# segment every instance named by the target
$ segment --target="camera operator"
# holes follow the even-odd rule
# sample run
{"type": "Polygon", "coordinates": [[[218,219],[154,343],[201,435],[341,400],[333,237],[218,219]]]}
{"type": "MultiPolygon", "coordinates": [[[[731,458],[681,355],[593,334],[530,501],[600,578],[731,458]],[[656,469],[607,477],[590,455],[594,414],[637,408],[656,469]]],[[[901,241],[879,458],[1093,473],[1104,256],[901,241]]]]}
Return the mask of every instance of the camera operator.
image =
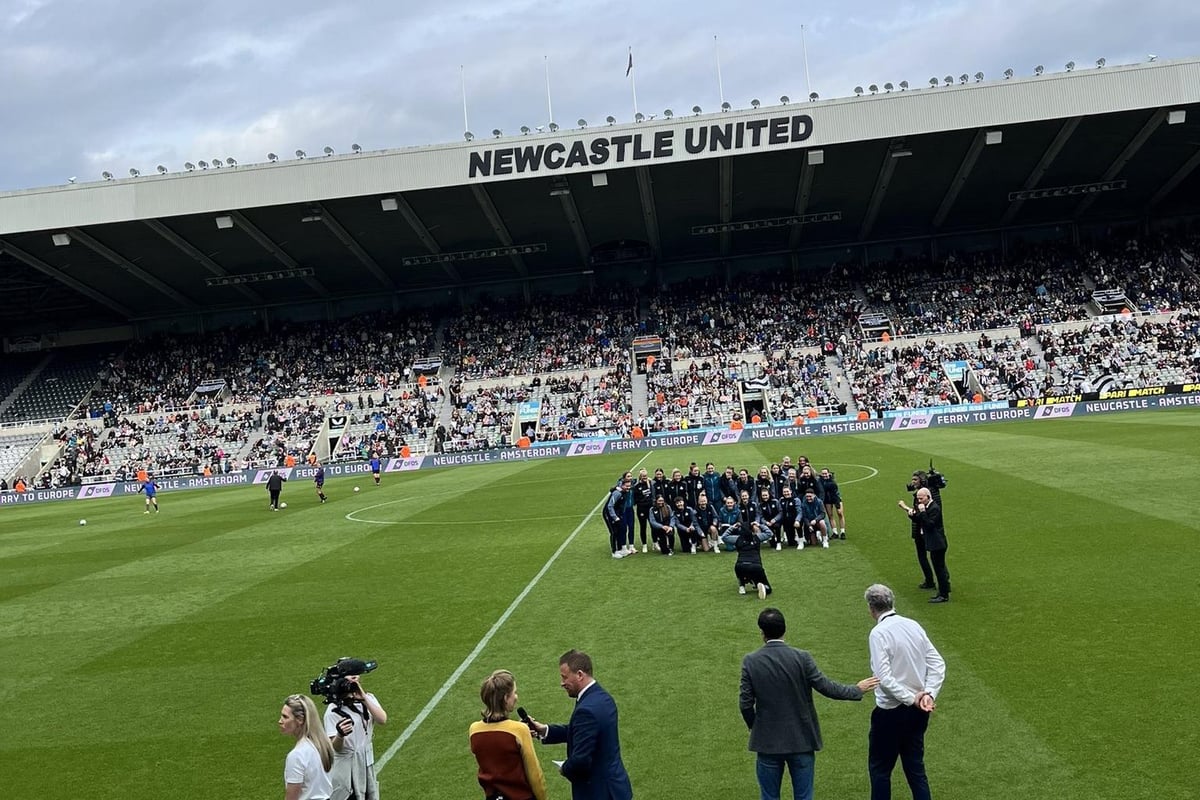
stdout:
{"type": "Polygon", "coordinates": [[[374,766],[373,732],[375,724],[386,725],[387,714],[373,694],[363,690],[359,675],[346,675],[339,680],[345,681],[344,688],[327,708],[324,717],[325,731],[330,738],[334,753],[334,762],[329,774],[334,788],[330,800],[379,800],[379,789],[374,766]]]}
{"type": "MultiPolygon", "coordinates": [[[[917,493],[922,489],[928,490],[934,503],[941,509],[940,490],[948,484],[945,476],[934,469],[931,462],[929,472],[920,470],[914,471],[906,488],[912,494],[914,506],[918,504],[917,493]]],[[[918,563],[925,579],[919,588],[930,589],[936,588],[934,572],[928,559],[926,543],[920,518],[910,515],[911,525],[911,534],[914,541],[918,563]]]]}

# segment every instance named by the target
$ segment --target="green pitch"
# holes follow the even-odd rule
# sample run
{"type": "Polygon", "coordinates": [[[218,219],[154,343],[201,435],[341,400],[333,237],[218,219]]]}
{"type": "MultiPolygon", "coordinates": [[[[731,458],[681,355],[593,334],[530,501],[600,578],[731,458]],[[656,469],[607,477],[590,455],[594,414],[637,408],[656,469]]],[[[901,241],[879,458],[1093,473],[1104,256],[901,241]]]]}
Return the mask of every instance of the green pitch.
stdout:
{"type": "MultiPolygon", "coordinates": [[[[638,798],[754,798],[758,790],[736,701],[740,658],[760,643],[754,619],[764,602],[736,594],[732,553],[611,558],[597,504],[621,470],[635,465],[686,468],[691,459],[754,469],[789,453],[835,469],[846,503],[849,537],[826,550],[764,552],[764,562],[789,625],[788,642],[812,651],[826,674],[845,683],[866,677],[869,618],[861,592],[877,580],[896,589],[899,610],[924,624],[948,661],[948,679],[926,741],[932,791],[942,798],[1158,799],[1194,793],[1195,685],[1190,670],[1200,659],[1194,620],[1200,559],[1194,503],[1200,478],[1200,414],[1179,411],[791,441],[574,459],[387,475],[379,488],[367,476],[330,481],[328,505],[318,505],[311,483],[293,480],[283,490],[289,509],[272,514],[263,487],[160,494],[161,514],[144,516],[141,496],[0,509],[0,652],[7,714],[0,732],[0,796],[64,798],[212,798],[281,796],[283,759],[290,745],[275,728],[281,702],[341,655],[379,659],[380,668],[364,679],[391,716],[375,736],[384,800],[481,798],[465,731],[478,712],[478,684],[495,667],[515,671],[522,705],[542,721],[565,721],[572,709],[558,684],[557,657],[572,646],[587,650],[620,709],[623,752],[638,798]],[[899,500],[909,473],[932,459],[951,481],[943,494],[955,595],[945,606],[928,606],[899,500]]],[[[826,748],[817,758],[817,793],[826,798],[863,797],[869,704],[818,700],[826,748]]],[[[554,798],[570,797],[550,763],[564,748],[538,746],[554,798]]],[[[908,796],[897,770],[896,797],[908,796]]]]}

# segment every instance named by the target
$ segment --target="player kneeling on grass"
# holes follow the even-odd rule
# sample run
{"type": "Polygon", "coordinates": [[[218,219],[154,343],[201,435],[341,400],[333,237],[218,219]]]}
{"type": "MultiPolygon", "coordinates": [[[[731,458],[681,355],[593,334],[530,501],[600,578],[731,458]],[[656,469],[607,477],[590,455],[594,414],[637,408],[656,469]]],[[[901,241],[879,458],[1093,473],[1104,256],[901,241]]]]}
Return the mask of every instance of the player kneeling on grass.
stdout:
{"type": "Polygon", "coordinates": [[[770,542],[772,538],[770,531],[764,530],[755,531],[749,522],[740,521],[732,531],[722,536],[722,541],[737,553],[737,559],[734,568],[737,581],[739,594],[746,594],[746,583],[755,586],[759,599],[765,599],[772,589],[762,564],[760,548],[763,543],[770,542]]]}
{"type": "Polygon", "coordinates": [[[827,520],[824,504],[820,499],[816,497],[815,487],[810,486],[805,489],[804,497],[799,501],[798,515],[796,524],[802,540],[798,545],[798,549],[803,549],[803,539],[807,538],[810,544],[817,545],[827,548],[829,540],[827,520]]]}

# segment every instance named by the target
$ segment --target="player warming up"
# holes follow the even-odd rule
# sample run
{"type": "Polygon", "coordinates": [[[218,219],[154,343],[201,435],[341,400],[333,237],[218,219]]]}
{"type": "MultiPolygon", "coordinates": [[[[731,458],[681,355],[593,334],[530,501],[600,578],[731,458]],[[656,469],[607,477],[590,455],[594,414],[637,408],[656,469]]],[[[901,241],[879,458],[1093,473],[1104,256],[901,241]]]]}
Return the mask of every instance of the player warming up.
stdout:
{"type": "Polygon", "coordinates": [[[157,483],[149,475],[139,488],[139,493],[146,493],[144,514],[151,514],[150,509],[153,505],[154,513],[159,513],[159,506],[156,495],[158,488],[157,483]]]}

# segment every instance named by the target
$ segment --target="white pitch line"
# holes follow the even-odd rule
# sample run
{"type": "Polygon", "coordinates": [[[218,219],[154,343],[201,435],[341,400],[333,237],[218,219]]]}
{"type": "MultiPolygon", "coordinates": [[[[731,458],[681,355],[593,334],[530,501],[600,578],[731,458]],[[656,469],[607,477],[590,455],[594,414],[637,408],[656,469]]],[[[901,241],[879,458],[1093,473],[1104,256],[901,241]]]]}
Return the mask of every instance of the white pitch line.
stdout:
{"type": "MultiPolygon", "coordinates": [[[[607,496],[599,502],[552,555],[545,564],[513,601],[464,660],[444,683],[413,720],[380,758],[376,760],[375,770],[378,775],[403,745],[408,741],[423,722],[453,687],[461,676],[473,663],[497,632],[548,571],[561,554],[607,501],[607,496]]],[[[649,451],[632,469],[636,469],[650,456],[649,451]]]]}

